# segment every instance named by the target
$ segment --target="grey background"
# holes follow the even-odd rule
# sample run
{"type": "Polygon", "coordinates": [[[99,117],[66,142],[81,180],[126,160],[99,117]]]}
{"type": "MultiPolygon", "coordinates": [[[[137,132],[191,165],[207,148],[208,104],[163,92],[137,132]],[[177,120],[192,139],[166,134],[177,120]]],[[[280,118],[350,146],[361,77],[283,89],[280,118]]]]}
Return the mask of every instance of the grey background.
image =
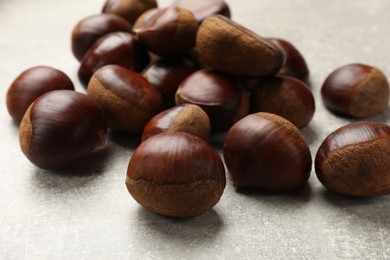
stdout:
{"type": "MultiPolygon", "coordinates": [[[[82,0],[0,0],[0,99],[2,103],[0,110],[0,137],[1,141],[0,172],[0,259],[264,259],[390,259],[390,196],[359,199],[342,197],[326,191],[318,181],[313,170],[308,187],[295,193],[282,195],[237,192],[229,178],[225,192],[219,204],[207,213],[197,218],[180,220],[161,217],[142,209],[128,194],[124,182],[128,161],[138,142],[136,138],[124,136],[110,136],[107,149],[92,156],[67,172],[49,172],[34,167],[21,153],[18,142],[18,128],[8,115],[5,105],[5,94],[13,79],[26,68],[37,65],[49,65],[61,69],[69,75],[79,91],[84,91],[76,77],[78,65],[70,50],[70,32],[80,18],[99,12],[104,1],[82,0]]],[[[390,1],[384,0],[325,1],[293,0],[286,1],[256,0],[250,1],[228,0],[235,20],[263,36],[275,36],[291,40],[304,55],[311,69],[312,89],[316,99],[316,111],[313,121],[303,132],[308,139],[313,157],[322,141],[328,134],[351,120],[336,117],[324,109],[319,93],[322,82],[332,70],[347,63],[360,62],[378,66],[390,77],[390,15],[390,1]]],[[[390,115],[388,111],[368,119],[390,123],[390,115]]],[[[222,137],[214,138],[213,143],[220,151],[222,137]]],[[[160,1],[162,7],[170,1],[160,1]]]]}

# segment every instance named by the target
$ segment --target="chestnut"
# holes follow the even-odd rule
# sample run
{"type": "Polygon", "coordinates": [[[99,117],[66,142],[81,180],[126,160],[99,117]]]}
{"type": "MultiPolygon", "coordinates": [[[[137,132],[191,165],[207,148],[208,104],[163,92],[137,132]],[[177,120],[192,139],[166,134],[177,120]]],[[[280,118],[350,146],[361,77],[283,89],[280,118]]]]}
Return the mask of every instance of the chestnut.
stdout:
{"type": "Polygon", "coordinates": [[[177,0],[172,3],[172,4],[178,7],[189,10],[193,13],[198,22],[200,23],[205,19],[210,16],[218,14],[228,17],[230,17],[231,16],[230,9],[226,2],[222,0],[196,0],[198,1],[190,0],[177,0]]]}
{"type": "Polygon", "coordinates": [[[152,8],[157,8],[157,0],[107,0],[103,7],[102,12],[105,13],[109,13],[114,14],[120,16],[125,19],[132,24],[133,24],[141,14],[152,8]]]}
{"type": "Polygon", "coordinates": [[[250,104],[252,113],[257,112],[267,112],[279,115],[290,121],[292,123],[298,128],[302,128],[308,125],[314,115],[315,109],[315,103],[313,95],[308,86],[300,80],[290,77],[278,76],[274,76],[258,82],[251,94],[250,104]]]}
{"type": "Polygon", "coordinates": [[[164,132],[178,131],[182,132],[186,132],[192,134],[201,138],[207,141],[210,135],[210,123],[209,119],[207,115],[199,106],[190,104],[184,104],[161,112],[153,117],[147,124],[144,129],[142,137],[142,141],[143,141],[157,134],[164,132]]]}
{"type": "Polygon", "coordinates": [[[149,20],[154,14],[160,10],[159,8],[153,8],[146,11],[139,16],[133,25],[133,29],[135,29],[139,28],[143,26],[145,21],[149,20]]]}
{"type": "Polygon", "coordinates": [[[36,99],[30,106],[24,115],[20,125],[19,134],[19,140],[22,151],[29,160],[35,165],[41,168],[51,170],[69,167],[89,155],[97,149],[105,146],[106,127],[103,112],[99,105],[92,99],[86,95],[70,90],[55,90],[47,93],[36,99]]]}
{"type": "Polygon", "coordinates": [[[227,134],[224,144],[223,153],[226,165],[235,186],[256,188],[263,191],[274,192],[287,192],[298,188],[304,185],[307,181],[310,175],[312,162],[310,151],[307,143],[304,137],[298,129],[289,121],[275,114],[261,112],[249,115],[234,124],[227,134]]]}
{"type": "Polygon", "coordinates": [[[9,113],[13,119],[19,122],[30,105],[35,99],[47,92],[54,90],[65,89],[74,90],[74,85],[67,75],[61,71],[51,67],[45,66],[35,66],[24,71],[14,80],[8,90],[6,99],[7,107],[9,113]]]}
{"type": "Polygon", "coordinates": [[[217,72],[205,69],[197,71],[192,74],[184,81],[180,85],[176,94],[176,104],[188,103],[198,105],[206,112],[210,119],[212,132],[215,133],[228,130],[236,121],[247,115],[249,108],[249,99],[247,94],[243,88],[234,81],[217,72]]]}
{"type": "Polygon", "coordinates": [[[116,65],[107,65],[95,72],[90,81],[87,88],[88,94],[91,97],[103,108],[107,119],[108,128],[116,131],[137,134],[141,134],[144,127],[151,118],[161,110],[162,103],[162,99],[160,94],[155,87],[150,84],[141,74],[131,71],[123,67],[116,65]]]}
{"type": "Polygon", "coordinates": [[[262,77],[274,75],[279,71],[283,63],[284,57],[280,49],[275,46],[264,38],[245,28],[226,17],[219,15],[215,15],[205,19],[201,24],[199,28],[196,40],[196,45],[200,61],[203,66],[221,71],[222,72],[239,76],[250,77],[262,77]]]}
{"type": "Polygon", "coordinates": [[[303,56],[295,46],[290,42],[286,40],[278,38],[267,38],[268,42],[269,41],[280,49],[284,55],[285,58],[282,67],[278,73],[280,75],[286,76],[290,76],[298,79],[304,82],[308,81],[309,74],[309,70],[306,62],[303,56]]]}
{"type": "Polygon", "coordinates": [[[331,133],[322,143],[317,152],[315,160],[315,170],[318,178],[323,185],[329,190],[343,195],[352,196],[372,196],[390,194],[390,126],[384,123],[367,121],[361,121],[344,126],[331,133]]]}
{"type": "Polygon", "coordinates": [[[80,80],[83,85],[87,86],[90,79],[94,72],[95,72],[102,67],[109,64],[115,64],[120,65],[132,70],[139,72],[141,71],[149,64],[150,58],[146,48],[144,46],[134,35],[124,32],[114,32],[106,35],[99,39],[89,50],[85,55],[81,62],[78,74],[80,80]]]}
{"type": "Polygon", "coordinates": [[[72,31],[71,44],[72,51],[77,60],[81,61],[85,54],[96,41],[103,36],[109,33],[118,31],[131,32],[132,28],[130,24],[127,21],[120,17],[112,14],[100,14],[87,17],[78,22],[72,31]]]}
{"type": "Polygon", "coordinates": [[[167,216],[180,217],[192,217],[200,215],[212,208],[220,199],[226,184],[224,165],[219,155],[206,141],[193,135],[182,132],[166,132],[152,137],[141,143],[130,158],[127,171],[126,184],[128,190],[132,197],[141,205],[147,209],[159,214],[167,216]]]}
{"type": "Polygon", "coordinates": [[[161,59],[150,65],[141,73],[146,77],[150,83],[156,87],[161,94],[163,98],[165,108],[172,108],[175,104],[175,94],[177,90],[180,83],[192,73],[196,70],[195,65],[190,61],[186,59],[178,58],[180,59],[161,59]]]}
{"type": "Polygon", "coordinates": [[[144,18],[147,18],[137,27],[133,29],[136,34],[145,45],[149,51],[161,57],[166,57],[181,56],[186,54],[195,46],[195,42],[198,26],[196,19],[190,11],[173,6],[158,10],[150,16],[144,18]]]}
{"type": "Polygon", "coordinates": [[[386,76],[377,68],[362,64],[348,64],[337,69],[330,74],[326,79],[321,89],[322,98],[325,106],[332,111],[343,115],[355,117],[366,117],[374,115],[383,111],[388,107],[389,97],[389,85],[386,76]]]}

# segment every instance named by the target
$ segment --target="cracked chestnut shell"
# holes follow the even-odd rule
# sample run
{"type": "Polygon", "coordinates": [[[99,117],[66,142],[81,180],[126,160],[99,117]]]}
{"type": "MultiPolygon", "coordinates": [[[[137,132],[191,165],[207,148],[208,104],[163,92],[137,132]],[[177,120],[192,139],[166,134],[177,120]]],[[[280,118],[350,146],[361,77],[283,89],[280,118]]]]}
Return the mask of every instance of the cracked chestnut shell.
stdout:
{"type": "Polygon", "coordinates": [[[279,116],[268,113],[255,113],[247,116],[233,125],[226,137],[223,150],[224,157],[227,168],[232,178],[234,185],[238,187],[250,187],[272,192],[285,192],[293,190],[302,186],[306,183],[310,175],[312,162],[311,156],[308,145],[304,137],[298,129],[289,121],[279,116]]]}
{"type": "Polygon", "coordinates": [[[390,126],[379,122],[362,121],[344,126],[330,134],[322,143],[317,152],[315,160],[315,170],[318,178],[323,185],[329,190],[343,195],[354,196],[372,196],[390,194],[390,126]]]}
{"type": "Polygon", "coordinates": [[[345,115],[355,117],[368,117],[379,113],[383,111],[388,107],[389,97],[389,85],[386,76],[378,69],[374,67],[362,64],[348,64],[337,69],[330,74],[326,79],[321,90],[322,98],[325,106],[331,111],[345,115]]]}
{"type": "Polygon", "coordinates": [[[167,132],[152,137],[141,143],[130,159],[127,172],[126,185],[129,192],[134,199],[145,208],[159,214],[168,216],[181,217],[193,217],[204,213],[210,209],[220,200],[226,183],[224,165],[219,155],[206,141],[193,135],[181,132],[167,132]]]}
{"type": "Polygon", "coordinates": [[[8,112],[14,120],[21,121],[24,114],[33,101],[40,96],[50,91],[62,89],[74,90],[74,85],[67,75],[61,71],[51,67],[45,66],[36,66],[23,71],[12,83],[8,90],[6,100],[8,112]]]}
{"type": "Polygon", "coordinates": [[[22,151],[33,164],[41,168],[50,170],[68,167],[76,163],[89,155],[98,148],[102,148],[105,144],[106,126],[102,109],[95,101],[86,95],[70,90],[54,90],[43,95],[38,98],[30,105],[21,122],[19,132],[19,140],[22,151]]]}
{"type": "Polygon", "coordinates": [[[172,3],[172,5],[185,9],[186,9],[192,12],[199,23],[200,23],[205,19],[210,16],[218,14],[228,17],[230,17],[231,16],[230,9],[226,2],[222,0],[195,0],[197,1],[191,0],[177,0],[172,3]]]}
{"type": "Polygon", "coordinates": [[[117,15],[125,19],[132,24],[136,21],[139,16],[148,10],[152,8],[157,8],[157,0],[107,0],[102,10],[103,13],[109,13],[117,15]]]}

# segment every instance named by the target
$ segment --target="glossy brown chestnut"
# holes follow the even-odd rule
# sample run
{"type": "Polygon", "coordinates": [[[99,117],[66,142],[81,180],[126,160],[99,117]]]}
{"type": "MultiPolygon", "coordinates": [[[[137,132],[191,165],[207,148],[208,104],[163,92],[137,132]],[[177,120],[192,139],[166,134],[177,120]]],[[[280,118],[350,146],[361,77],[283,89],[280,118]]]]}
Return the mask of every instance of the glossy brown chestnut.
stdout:
{"type": "Polygon", "coordinates": [[[257,188],[264,191],[277,192],[286,192],[300,187],[305,184],[310,175],[312,162],[311,156],[308,145],[304,137],[296,127],[284,118],[270,113],[257,113],[249,115],[236,123],[229,131],[226,137],[223,150],[225,162],[229,172],[233,180],[234,185],[238,187],[248,187],[257,188]]]}
{"type": "Polygon", "coordinates": [[[389,97],[389,85],[386,77],[383,72],[376,68],[371,66],[360,64],[350,64],[341,67],[332,72],[327,78],[324,83],[321,90],[322,97],[324,104],[329,110],[345,115],[355,117],[366,117],[374,115],[383,111],[388,107],[389,97]]]}
{"type": "Polygon", "coordinates": [[[205,19],[200,26],[197,35],[196,44],[201,64],[207,67],[215,69],[225,73],[241,76],[250,77],[262,77],[274,75],[279,71],[282,65],[284,58],[283,54],[279,48],[275,46],[265,39],[260,36],[225,17],[220,15],[216,15],[205,19]]]}
{"type": "Polygon", "coordinates": [[[175,94],[177,90],[180,83],[197,69],[194,64],[188,60],[179,58],[181,59],[161,59],[154,63],[150,65],[144,70],[142,74],[147,78],[150,83],[156,87],[161,94],[163,98],[165,108],[170,108],[175,106],[175,94]]]}
{"type": "Polygon", "coordinates": [[[323,185],[329,190],[343,195],[354,196],[370,196],[390,194],[390,126],[379,122],[362,121],[342,127],[330,134],[323,142],[319,148],[315,160],[315,170],[318,178],[323,185]]]}
{"type": "Polygon", "coordinates": [[[133,29],[136,29],[141,27],[144,26],[144,22],[150,19],[154,14],[160,10],[159,8],[153,8],[146,11],[139,16],[133,25],[133,29]]]}
{"type": "Polygon", "coordinates": [[[28,69],[21,73],[12,83],[8,90],[6,100],[8,112],[14,120],[21,121],[24,114],[32,102],[37,98],[47,92],[54,90],[64,89],[75,90],[72,82],[66,74],[54,68],[46,66],[37,66],[28,69]]]}
{"type": "Polygon", "coordinates": [[[161,111],[162,103],[162,99],[160,94],[155,87],[150,84],[141,74],[131,71],[123,67],[116,65],[107,65],[98,70],[92,77],[88,86],[88,95],[94,99],[104,110],[109,128],[116,131],[138,134],[142,133],[144,127],[151,118],[156,114],[161,111]]]}
{"type": "Polygon", "coordinates": [[[125,19],[132,24],[133,24],[141,14],[152,8],[157,8],[157,0],[107,0],[103,8],[102,13],[109,13],[114,14],[120,16],[125,19]]]}
{"type": "Polygon", "coordinates": [[[150,57],[144,45],[132,34],[123,32],[113,32],[99,39],[88,51],[81,62],[78,74],[80,80],[84,86],[87,86],[90,79],[94,72],[95,72],[102,67],[109,64],[116,64],[138,72],[142,71],[149,63],[150,57]]]}
{"type": "Polygon", "coordinates": [[[181,132],[169,132],[154,136],[141,143],[130,159],[127,172],[126,185],[129,192],[136,201],[147,209],[162,215],[178,217],[192,217],[200,215],[212,208],[219,200],[222,195],[226,183],[224,165],[219,155],[206,141],[193,135],[181,132]]]}
{"type": "Polygon", "coordinates": [[[259,112],[267,112],[279,115],[288,120],[298,128],[302,128],[308,125],[314,115],[315,109],[315,103],[313,95],[307,85],[301,81],[292,77],[278,76],[274,76],[258,82],[251,94],[250,104],[252,113],[259,112]]]}
{"type": "Polygon", "coordinates": [[[293,44],[283,39],[275,38],[267,38],[271,43],[280,48],[284,55],[285,59],[281,69],[277,74],[293,77],[305,82],[307,82],[309,75],[309,70],[306,62],[303,56],[293,44]]]}
{"type": "Polygon", "coordinates": [[[210,134],[210,123],[209,119],[207,115],[199,106],[190,104],[184,104],[161,112],[153,117],[147,124],[144,129],[142,137],[142,141],[143,141],[155,135],[165,132],[185,132],[199,137],[207,141],[208,141],[210,134]]]}
{"type": "Polygon", "coordinates": [[[172,6],[171,7],[160,9],[149,17],[146,17],[142,24],[134,29],[135,33],[148,49],[151,52],[159,56],[164,57],[181,56],[186,54],[195,46],[195,42],[198,24],[194,16],[190,11],[172,6]]]}
{"type": "Polygon", "coordinates": [[[103,112],[99,105],[92,99],[86,95],[70,90],[54,90],[43,95],[38,98],[30,105],[21,122],[19,133],[19,139],[21,148],[23,152],[30,161],[38,167],[51,170],[68,167],[72,165],[91,154],[96,149],[104,147],[105,143],[106,127],[103,112]]]}
{"type": "Polygon", "coordinates": [[[191,0],[175,0],[172,5],[174,5],[181,8],[189,10],[193,13],[198,22],[200,23],[205,19],[210,16],[218,14],[228,17],[230,17],[231,16],[230,9],[226,2],[222,0],[195,0],[197,1],[191,0]]]}
{"type": "Polygon", "coordinates": [[[93,15],[86,18],[77,23],[72,32],[71,45],[72,51],[77,60],[81,61],[85,54],[99,38],[109,33],[118,31],[131,32],[132,28],[130,24],[127,21],[120,17],[112,14],[99,14],[97,15],[93,15]]]}
{"type": "Polygon", "coordinates": [[[214,133],[228,130],[236,121],[247,115],[249,108],[249,99],[247,94],[242,87],[218,72],[207,70],[200,70],[190,75],[185,81],[181,83],[176,94],[176,104],[191,103],[199,106],[208,114],[211,124],[211,128],[214,133]]]}

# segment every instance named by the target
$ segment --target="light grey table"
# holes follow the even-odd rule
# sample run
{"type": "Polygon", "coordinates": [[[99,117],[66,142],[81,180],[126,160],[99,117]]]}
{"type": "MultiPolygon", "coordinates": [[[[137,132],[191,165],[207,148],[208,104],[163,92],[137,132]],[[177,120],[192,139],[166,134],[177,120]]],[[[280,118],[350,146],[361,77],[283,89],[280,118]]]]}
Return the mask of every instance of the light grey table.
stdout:
{"type": "MultiPolygon", "coordinates": [[[[1,144],[0,169],[0,259],[390,259],[390,196],[362,199],[345,198],[328,192],[322,187],[313,171],[307,188],[292,194],[279,195],[237,192],[229,178],[224,195],[216,207],[200,217],[186,220],[176,220],[159,216],[142,209],[128,194],[124,182],[128,161],[137,144],[136,138],[110,135],[108,148],[71,169],[74,175],[44,171],[33,166],[21,153],[18,142],[18,127],[10,118],[5,107],[5,92],[12,81],[23,69],[42,64],[56,67],[69,74],[79,91],[84,91],[77,79],[76,72],[79,65],[70,52],[70,33],[75,23],[82,18],[100,11],[103,1],[83,0],[0,0],[0,100],[1,144]]],[[[376,65],[390,77],[390,1],[384,0],[327,1],[319,0],[254,0],[250,1],[230,0],[233,18],[261,35],[286,38],[295,44],[306,58],[311,70],[311,82],[316,101],[316,113],[310,125],[303,131],[309,141],[313,157],[325,136],[351,120],[336,117],[324,109],[319,93],[323,80],[334,68],[348,63],[359,62],[376,65]]],[[[368,119],[390,123],[390,111],[368,119]]],[[[221,139],[213,142],[220,149],[221,139]]],[[[170,1],[160,1],[162,7],[170,1]]]]}

